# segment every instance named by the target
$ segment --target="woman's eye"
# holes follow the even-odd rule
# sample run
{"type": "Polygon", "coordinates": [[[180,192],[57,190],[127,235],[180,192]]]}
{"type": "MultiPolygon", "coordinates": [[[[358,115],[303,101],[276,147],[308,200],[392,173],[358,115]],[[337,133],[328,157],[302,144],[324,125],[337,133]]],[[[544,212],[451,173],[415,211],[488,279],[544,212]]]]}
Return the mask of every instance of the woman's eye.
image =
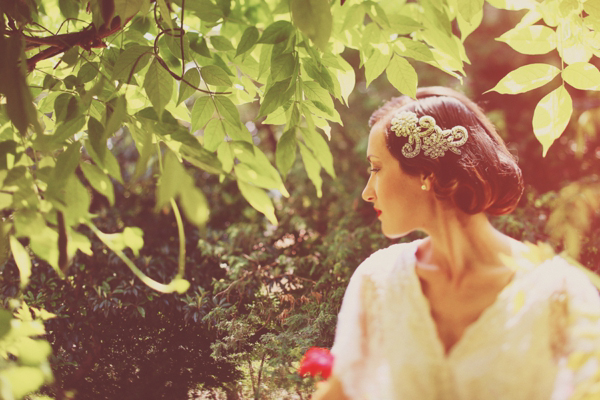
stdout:
{"type": "Polygon", "coordinates": [[[381,168],[376,168],[372,167],[368,169],[369,173],[375,173],[379,171],[380,169],[381,168]]]}

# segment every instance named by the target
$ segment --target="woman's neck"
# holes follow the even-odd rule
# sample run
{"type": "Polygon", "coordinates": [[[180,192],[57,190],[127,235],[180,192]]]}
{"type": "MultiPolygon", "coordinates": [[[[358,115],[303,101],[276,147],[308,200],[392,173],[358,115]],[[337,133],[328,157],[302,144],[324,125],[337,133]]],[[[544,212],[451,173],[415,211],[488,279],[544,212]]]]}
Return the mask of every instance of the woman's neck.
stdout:
{"type": "Polygon", "coordinates": [[[459,287],[465,276],[480,272],[486,268],[503,266],[501,254],[509,256],[514,255],[516,251],[517,241],[501,233],[494,228],[483,213],[472,215],[446,210],[435,218],[436,225],[426,230],[430,237],[420,246],[417,256],[421,268],[436,269],[454,286],[459,287]]]}

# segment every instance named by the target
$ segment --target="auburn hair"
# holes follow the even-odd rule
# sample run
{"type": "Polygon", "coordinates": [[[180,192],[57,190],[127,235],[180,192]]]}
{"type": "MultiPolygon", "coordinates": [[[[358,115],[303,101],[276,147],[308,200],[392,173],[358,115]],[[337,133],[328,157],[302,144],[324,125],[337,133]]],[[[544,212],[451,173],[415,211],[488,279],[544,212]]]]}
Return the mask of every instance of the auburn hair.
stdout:
{"type": "Polygon", "coordinates": [[[403,171],[411,175],[431,175],[433,179],[433,190],[439,199],[449,199],[460,209],[469,214],[484,212],[494,215],[500,215],[512,212],[516,207],[523,192],[523,180],[521,171],[516,162],[492,124],[479,107],[464,95],[449,88],[441,87],[425,87],[417,90],[416,100],[406,96],[393,98],[372,114],[369,121],[370,128],[384,118],[386,120],[385,133],[387,148],[398,161],[403,171]],[[421,152],[415,158],[406,158],[400,150],[408,141],[408,137],[398,136],[391,130],[391,117],[399,111],[413,111],[419,118],[426,115],[433,117],[437,125],[444,130],[460,125],[466,128],[469,136],[467,142],[460,147],[460,155],[447,151],[444,156],[433,159],[421,152]]]}

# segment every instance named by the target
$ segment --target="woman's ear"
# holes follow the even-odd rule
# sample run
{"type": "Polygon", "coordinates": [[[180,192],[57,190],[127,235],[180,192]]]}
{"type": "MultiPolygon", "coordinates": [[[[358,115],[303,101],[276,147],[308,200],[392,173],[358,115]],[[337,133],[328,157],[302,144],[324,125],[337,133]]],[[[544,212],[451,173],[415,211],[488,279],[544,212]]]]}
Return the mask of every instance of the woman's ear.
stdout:
{"type": "Polygon", "coordinates": [[[432,173],[421,173],[420,179],[421,183],[421,189],[425,191],[429,191],[433,188],[434,178],[432,173]]]}

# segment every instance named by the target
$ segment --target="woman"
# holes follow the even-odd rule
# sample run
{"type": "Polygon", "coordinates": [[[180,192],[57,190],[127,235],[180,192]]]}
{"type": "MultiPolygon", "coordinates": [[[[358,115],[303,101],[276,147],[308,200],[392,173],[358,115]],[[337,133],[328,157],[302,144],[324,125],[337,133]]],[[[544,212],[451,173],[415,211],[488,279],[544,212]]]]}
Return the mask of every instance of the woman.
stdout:
{"type": "Polygon", "coordinates": [[[405,96],[393,99],[371,116],[367,156],[371,168],[370,177],[362,195],[364,200],[373,204],[384,233],[388,238],[398,238],[416,230],[425,232],[428,237],[410,243],[396,244],[375,253],[359,266],[349,283],[339,315],[333,352],[335,358],[332,377],[320,386],[313,399],[401,399],[414,400],[447,399],[475,400],[486,399],[565,399],[593,393],[593,383],[600,382],[597,353],[600,346],[600,300],[596,290],[582,272],[559,257],[531,262],[530,248],[494,229],[485,215],[509,214],[517,205],[523,190],[522,176],[519,168],[490,122],[476,105],[464,96],[448,88],[432,87],[419,89],[415,100],[405,96]]]}

